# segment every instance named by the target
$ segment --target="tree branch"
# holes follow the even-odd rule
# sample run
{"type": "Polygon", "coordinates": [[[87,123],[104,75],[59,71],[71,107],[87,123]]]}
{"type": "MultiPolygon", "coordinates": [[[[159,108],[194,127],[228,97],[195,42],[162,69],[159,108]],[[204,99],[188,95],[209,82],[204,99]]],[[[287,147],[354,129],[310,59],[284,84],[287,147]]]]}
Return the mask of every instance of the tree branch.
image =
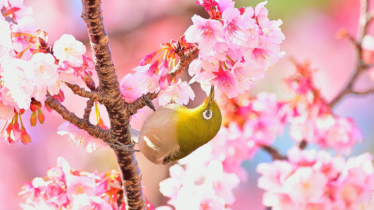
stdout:
{"type": "Polygon", "coordinates": [[[351,91],[352,94],[359,95],[364,95],[374,93],[374,88],[370,88],[370,89],[363,91],[351,91]]]}
{"type": "Polygon", "coordinates": [[[270,146],[264,145],[262,145],[261,148],[271,155],[272,159],[275,160],[287,160],[287,157],[283,155],[281,155],[277,149],[270,146]]]}
{"type": "Polygon", "coordinates": [[[373,16],[371,14],[369,10],[369,0],[361,0],[360,14],[358,30],[357,37],[355,41],[351,36],[347,36],[355,46],[356,48],[356,60],[355,69],[353,74],[349,80],[347,84],[329,104],[330,107],[332,108],[339,102],[347,95],[351,93],[353,93],[353,87],[355,83],[358,78],[369,66],[362,58],[363,52],[362,45],[362,41],[367,32],[369,26],[371,21],[373,20],[373,16]]]}
{"type": "Polygon", "coordinates": [[[83,88],[82,88],[75,84],[71,84],[67,82],[64,83],[73,91],[73,93],[82,97],[91,99],[93,101],[97,101],[102,104],[106,102],[105,97],[100,91],[94,91],[96,90],[90,91],[88,91],[83,88]]]}
{"type": "Polygon", "coordinates": [[[92,125],[89,121],[82,119],[78,117],[73,113],[68,110],[60,103],[49,95],[48,94],[46,101],[45,101],[51,109],[55,110],[58,114],[60,114],[63,118],[64,119],[71,123],[75,125],[79,128],[87,131],[90,135],[104,140],[104,142],[111,141],[109,137],[109,133],[108,130],[104,130],[98,126],[94,125],[92,125]]]}
{"type": "MultiPolygon", "coordinates": [[[[101,0],[82,0],[83,9],[81,18],[82,17],[86,24],[93,54],[93,58],[99,81],[100,92],[105,96],[104,105],[108,113],[110,121],[110,134],[111,138],[115,139],[121,143],[127,145],[131,144],[131,137],[129,131],[129,122],[130,114],[126,109],[125,103],[120,92],[118,80],[113,63],[109,43],[109,39],[104,26],[101,8],[101,0]]],[[[134,155],[132,152],[114,149],[121,172],[123,186],[126,197],[125,196],[126,209],[143,210],[145,209],[145,199],[143,193],[141,181],[141,173],[134,155]]]]}
{"type": "Polygon", "coordinates": [[[85,107],[84,112],[83,119],[89,121],[89,117],[93,106],[94,106],[94,100],[93,102],[90,98],[87,102],[86,109],[85,107]]]}
{"type": "MultiPolygon", "coordinates": [[[[177,53],[180,57],[180,59],[178,63],[169,73],[169,78],[171,82],[176,76],[177,76],[183,72],[185,68],[186,67],[197,57],[198,53],[198,49],[199,48],[195,47],[184,54],[183,51],[178,51],[177,53]]],[[[140,97],[133,102],[131,103],[127,103],[127,108],[130,114],[132,115],[136,114],[137,111],[145,106],[149,106],[148,103],[154,99],[158,97],[158,93],[147,93],[147,94],[141,97],[140,97]]]]}
{"type": "Polygon", "coordinates": [[[186,66],[188,65],[197,57],[198,53],[198,48],[196,47],[192,49],[183,54],[183,52],[177,54],[180,56],[180,59],[178,63],[173,70],[169,72],[169,77],[171,82],[177,75],[178,75],[182,73],[186,66]]]}

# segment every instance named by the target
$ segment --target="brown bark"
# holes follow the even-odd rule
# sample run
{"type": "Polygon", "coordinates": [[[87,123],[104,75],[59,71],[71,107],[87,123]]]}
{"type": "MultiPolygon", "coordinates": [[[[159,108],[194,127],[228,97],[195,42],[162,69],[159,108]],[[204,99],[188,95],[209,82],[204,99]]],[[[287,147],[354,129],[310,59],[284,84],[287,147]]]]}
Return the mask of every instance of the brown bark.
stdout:
{"type": "MultiPolygon", "coordinates": [[[[131,137],[129,133],[129,120],[130,114],[128,113],[120,92],[118,80],[112,60],[110,47],[109,44],[109,38],[105,31],[101,9],[101,0],[82,0],[83,8],[82,17],[85,22],[87,27],[93,53],[93,59],[95,63],[95,67],[99,80],[100,93],[106,97],[103,103],[108,113],[110,121],[110,136],[123,144],[127,145],[131,143],[131,137]]],[[[136,209],[138,210],[145,209],[145,202],[141,182],[141,173],[139,169],[133,152],[114,149],[122,175],[122,179],[124,190],[126,193],[126,209],[136,209]]]]}

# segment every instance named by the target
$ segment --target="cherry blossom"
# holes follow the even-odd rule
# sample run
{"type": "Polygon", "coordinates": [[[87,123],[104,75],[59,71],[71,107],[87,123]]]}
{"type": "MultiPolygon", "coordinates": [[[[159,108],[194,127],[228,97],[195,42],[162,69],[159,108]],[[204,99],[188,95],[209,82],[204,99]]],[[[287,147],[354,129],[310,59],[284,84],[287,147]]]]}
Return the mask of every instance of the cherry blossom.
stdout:
{"type": "Polygon", "coordinates": [[[90,209],[101,210],[111,210],[113,209],[111,205],[106,202],[106,201],[99,197],[93,196],[89,196],[86,194],[80,194],[74,199],[73,206],[71,209],[72,210],[90,209]]]}
{"type": "Polygon", "coordinates": [[[60,63],[66,61],[70,66],[74,67],[78,67],[82,66],[83,62],[83,54],[85,54],[86,50],[86,49],[85,45],[81,42],[76,40],[73,36],[68,34],[63,34],[60,39],[55,42],[53,46],[53,53],[56,58],[59,59],[60,63]]]}
{"type": "Polygon", "coordinates": [[[95,195],[95,183],[93,179],[89,177],[81,176],[69,176],[69,177],[67,180],[67,197],[71,200],[75,199],[75,196],[78,196],[82,194],[85,194],[89,196],[95,195]]]}
{"type": "Polygon", "coordinates": [[[165,90],[160,93],[159,98],[159,106],[163,106],[171,102],[174,102],[178,104],[184,105],[188,104],[189,99],[194,100],[195,96],[194,92],[190,86],[186,81],[182,82],[180,78],[177,83],[173,83],[165,90]]]}
{"type": "Polygon", "coordinates": [[[14,115],[14,108],[10,106],[6,105],[1,101],[0,102],[0,119],[4,120],[8,120],[11,119],[14,115]]]}
{"type": "Polygon", "coordinates": [[[80,129],[76,126],[68,122],[65,122],[59,126],[58,129],[57,134],[62,135],[69,135],[69,140],[72,140],[75,144],[80,145],[82,145],[87,151],[88,152],[92,152],[100,148],[108,146],[107,145],[107,144],[103,142],[103,140],[90,136],[87,132],[87,131],[80,129]]]}
{"type": "Polygon", "coordinates": [[[12,16],[13,19],[17,21],[27,16],[32,15],[33,11],[31,7],[24,6],[23,4],[24,0],[7,0],[4,5],[6,9],[6,13],[7,13],[12,16]]]}
{"type": "Polygon", "coordinates": [[[203,53],[209,53],[213,48],[217,42],[220,42],[224,40],[223,38],[222,29],[222,25],[219,21],[215,20],[208,20],[201,17],[195,14],[192,18],[194,25],[190,26],[185,33],[186,40],[191,43],[199,43],[199,48],[202,52],[203,53]]]}
{"type": "Polygon", "coordinates": [[[57,65],[55,65],[55,59],[52,54],[36,53],[36,54],[32,56],[31,61],[30,59],[28,67],[25,71],[25,77],[32,81],[37,85],[40,86],[47,86],[51,85],[56,82],[58,76],[57,71],[57,65]]]}
{"type": "Polygon", "coordinates": [[[3,20],[0,19],[0,58],[12,48],[12,43],[11,36],[10,25],[7,21],[3,20]]]}

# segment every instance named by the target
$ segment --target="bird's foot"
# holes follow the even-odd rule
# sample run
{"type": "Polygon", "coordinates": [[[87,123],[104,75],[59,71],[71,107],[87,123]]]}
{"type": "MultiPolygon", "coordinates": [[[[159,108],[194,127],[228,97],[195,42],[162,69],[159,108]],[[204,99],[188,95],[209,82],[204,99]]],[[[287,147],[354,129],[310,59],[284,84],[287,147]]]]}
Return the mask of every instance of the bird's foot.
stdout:
{"type": "Polygon", "coordinates": [[[142,99],[143,97],[146,106],[147,106],[154,111],[156,111],[156,110],[152,102],[147,96],[143,94],[142,99]]]}
{"type": "Polygon", "coordinates": [[[126,145],[118,141],[114,142],[116,143],[111,143],[107,142],[107,143],[112,149],[117,150],[121,150],[129,152],[140,152],[140,150],[136,150],[134,149],[135,143],[132,139],[131,144],[126,145]]]}

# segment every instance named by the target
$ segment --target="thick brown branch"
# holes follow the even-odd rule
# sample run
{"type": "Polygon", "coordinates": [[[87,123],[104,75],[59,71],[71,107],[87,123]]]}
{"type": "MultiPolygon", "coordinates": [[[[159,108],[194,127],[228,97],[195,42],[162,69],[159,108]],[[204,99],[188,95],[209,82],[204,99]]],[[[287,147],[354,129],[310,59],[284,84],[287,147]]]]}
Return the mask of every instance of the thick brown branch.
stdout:
{"type": "Polygon", "coordinates": [[[280,154],[278,150],[270,146],[264,145],[260,147],[266,151],[266,152],[270,154],[273,160],[285,160],[288,158],[285,156],[280,154]]]}
{"type": "MultiPolygon", "coordinates": [[[[129,131],[129,122],[130,114],[127,110],[123,99],[120,92],[118,80],[113,63],[109,43],[109,38],[104,27],[101,9],[101,0],[82,0],[83,8],[82,17],[86,24],[93,54],[93,58],[99,81],[100,92],[105,96],[104,105],[108,113],[110,121],[110,136],[123,144],[128,145],[131,143],[131,137],[129,131]]],[[[114,149],[121,172],[125,195],[126,209],[143,210],[145,209],[145,199],[143,193],[141,181],[141,174],[137,164],[137,162],[133,153],[121,150],[114,149]]]]}
{"type": "Polygon", "coordinates": [[[363,72],[369,67],[362,58],[363,52],[361,44],[364,37],[367,32],[369,24],[373,19],[373,18],[369,11],[369,0],[361,0],[361,4],[360,13],[359,23],[357,37],[355,41],[351,41],[355,44],[356,48],[356,60],[355,69],[353,74],[349,80],[347,84],[329,104],[330,107],[333,108],[339,102],[347,95],[353,93],[353,87],[356,81],[363,72]]]}
{"type": "Polygon", "coordinates": [[[89,121],[82,119],[78,117],[73,113],[68,110],[60,103],[56,100],[51,97],[52,96],[47,96],[46,102],[50,108],[54,110],[59,114],[66,120],[71,123],[75,125],[79,128],[87,131],[90,135],[104,140],[105,141],[110,141],[109,134],[108,130],[104,130],[102,129],[98,126],[92,125],[89,121]]]}
{"type": "Polygon", "coordinates": [[[93,101],[97,101],[102,104],[106,102],[104,95],[102,94],[98,91],[88,91],[83,88],[82,88],[75,84],[71,84],[66,82],[64,83],[72,90],[74,94],[81,96],[85,98],[88,98],[92,100],[93,101]]]}

